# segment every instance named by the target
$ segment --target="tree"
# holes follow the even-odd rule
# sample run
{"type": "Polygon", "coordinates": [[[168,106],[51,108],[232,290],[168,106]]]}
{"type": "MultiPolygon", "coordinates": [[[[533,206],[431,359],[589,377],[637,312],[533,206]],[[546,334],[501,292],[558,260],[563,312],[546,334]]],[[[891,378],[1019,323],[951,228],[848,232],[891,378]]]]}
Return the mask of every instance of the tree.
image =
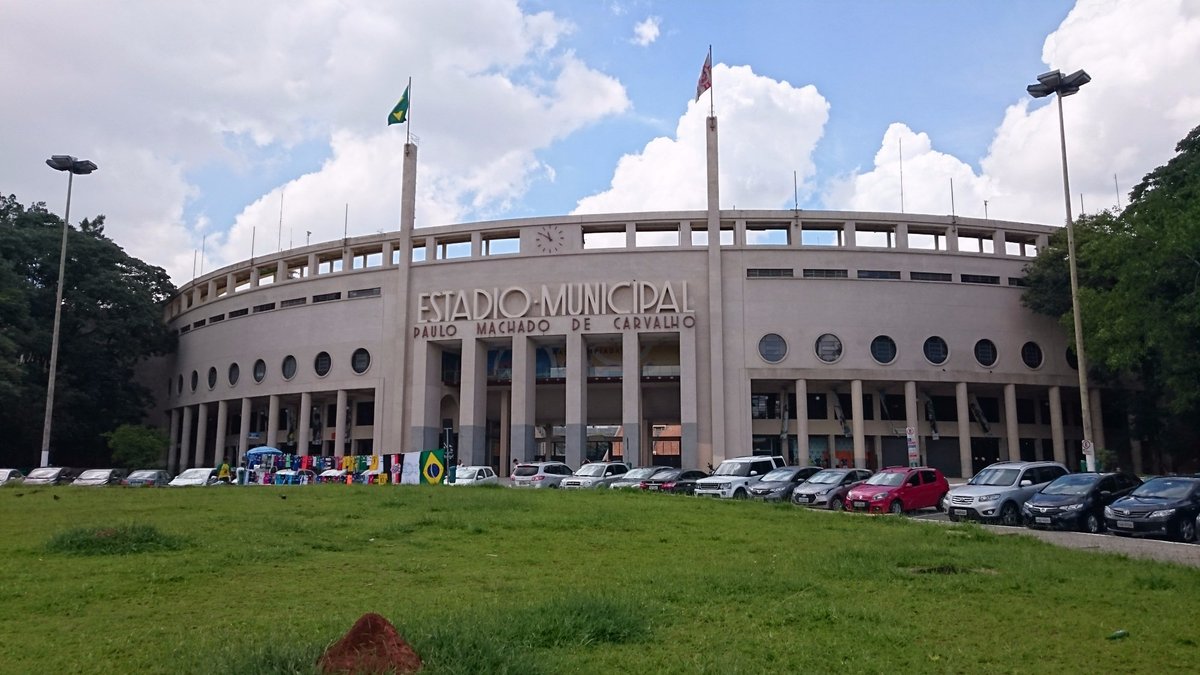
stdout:
{"type": "MultiPolygon", "coordinates": [[[[151,399],[149,392],[134,381],[134,368],[147,357],[173,352],[175,338],[163,323],[163,307],[175,290],[164,270],[131,257],[104,234],[104,216],[98,216],[70,229],[64,285],[50,461],[59,465],[95,466],[107,464],[109,453],[102,434],[122,424],[141,422],[151,399]]],[[[40,449],[63,221],[38,202],[25,208],[12,195],[0,198],[0,383],[0,426],[6,434],[0,449],[0,465],[35,466],[40,449]]]]}
{"type": "Polygon", "coordinates": [[[123,424],[113,431],[103,434],[107,441],[107,446],[112,452],[112,464],[119,467],[131,469],[148,468],[165,468],[164,460],[169,441],[166,435],[156,428],[127,424],[123,424]]]}

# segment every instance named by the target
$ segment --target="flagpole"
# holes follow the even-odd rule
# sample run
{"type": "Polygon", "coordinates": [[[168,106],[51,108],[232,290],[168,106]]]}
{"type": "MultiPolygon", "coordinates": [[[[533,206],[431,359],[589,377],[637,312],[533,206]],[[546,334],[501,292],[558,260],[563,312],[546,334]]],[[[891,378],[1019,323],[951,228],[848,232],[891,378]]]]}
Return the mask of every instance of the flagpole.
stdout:
{"type": "Polygon", "coordinates": [[[711,43],[708,52],[708,61],[710,65],[710,83],[709,87],[710,99],[710,117],[715,117],[715,111],[713,89],[711,73],[712,53],[711,43]]]}
{"type": "Polygon", "coordinates": [[[411,143],[411,133],[410,129],[411,119],[411,99],[412,101],[411,92],[411,75],[408,81],[408,85],[406,89],[408,96],[408,108],[405,113],[406,135],[406,145],[411,143]]]}

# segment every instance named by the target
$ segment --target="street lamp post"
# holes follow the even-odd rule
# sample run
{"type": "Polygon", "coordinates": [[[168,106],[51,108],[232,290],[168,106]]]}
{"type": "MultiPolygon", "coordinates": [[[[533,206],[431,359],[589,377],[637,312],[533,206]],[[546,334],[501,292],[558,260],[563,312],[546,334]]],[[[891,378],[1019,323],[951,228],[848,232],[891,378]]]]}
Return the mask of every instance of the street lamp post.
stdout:
{"type": "Polygon", "coordinates": [[[49,451],[52,423],[52,416],[60,327],[67,244],[69,228],[69,215],[74,175],[83,175],[90,174],[98,168],[96,164],[89,160],[80,160],[70,155],[55,155],[45,161],[47,165],[57,170],[69,172],[68,188],[65,214],[63,220],[63,231],[61,244],[51,349],[42,442],[41,449],[40,466],[44,467],[49,466],[49,451]]]}
{"type": "Polygon", "coordinates": [[[1062,99],[1079,91],[1081,87],[1091,81],[1091,77],[1082,69],[1066,76],[1056,70],[1037,76],[1038,83],[1027,86],[1027,92],[1036,99],[1057,93],[1067,231],[1068,237],[1068,256],[1074,328],[1075,347],[1077,358],[1083,437],[1081,447],[1088,471],[1096,471],[1096,466],[1093,439],[1093,431],[1089,397],[1087,365],[1082,329],[1081,311],[1079,299],[1076,251],[1067,164],[1062,99]]]}

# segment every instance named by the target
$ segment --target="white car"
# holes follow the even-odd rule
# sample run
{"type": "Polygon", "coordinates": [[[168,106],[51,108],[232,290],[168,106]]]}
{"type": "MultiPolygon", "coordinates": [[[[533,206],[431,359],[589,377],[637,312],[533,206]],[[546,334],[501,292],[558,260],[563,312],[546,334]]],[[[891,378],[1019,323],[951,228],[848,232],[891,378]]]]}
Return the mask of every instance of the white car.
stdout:
{"type": "Polygon", "coordinates": [[[499,478],[491,466],[458,466],[454,468],[454,482],[445,482],[446,485],[462,486],[485,485],[495,485],[499,483],[499,478]]]}
{"type": "Polygon", "coordinates": [[[23,482],[24,476],[18,469],[0,469],[0,485],[5,485],[23,482]]]}
{"type": "Polygon", "coordinates": [[[570,476],[563,480],[560,486],[564,489],[589,489],[606,488],[627,473],[629,469],[627,465],[617,462],[596,462],[583,465],[570,476]]]}
{"type": "Polygon", "coordinates": [[[169,486],[177,487],[186,486],[205,486],[218,484],[217,478],[218,472],[218,468],[192,468],[184,471],[177,476],[168,483],[169,486]]]}
{"type": "Polygon", "coordinates": [[[694,495],[716,497],[724,499],[746,499],[749,495],[750,486],[760,481],[762,477],[771,471],[786,464],[782,456],[744,456],[724,460],[717,468],[712,476],[698,480],[695,486],[694,495]]]}

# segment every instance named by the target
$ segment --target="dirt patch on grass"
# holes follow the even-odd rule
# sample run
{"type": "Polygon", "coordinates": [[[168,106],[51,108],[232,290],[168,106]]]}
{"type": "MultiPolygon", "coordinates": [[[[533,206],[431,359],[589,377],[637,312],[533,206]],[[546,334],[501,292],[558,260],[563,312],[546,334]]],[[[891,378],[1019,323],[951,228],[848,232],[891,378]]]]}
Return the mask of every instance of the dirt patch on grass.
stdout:
{"type": "Polygon", "coordinates": [[[184,538],[164,533],[151,525],[120,525],[116,526],[84,527],[74,528],[54,535],[46,545],[47,551],[69,555],[117,555],[161,551],[171,551],[183,548],[187,543],[184,538]]]}
{"type": "Polygon", "coordinates": [[[972,568],[956,565],[952,563],[944,563],[940,564],[927,566],[911,566],[903,569],[911,574],[918,575],[948,575],[971,574],[998,575],[998,571],[992,568],[980,567],[976,568],[972,568]]]}

